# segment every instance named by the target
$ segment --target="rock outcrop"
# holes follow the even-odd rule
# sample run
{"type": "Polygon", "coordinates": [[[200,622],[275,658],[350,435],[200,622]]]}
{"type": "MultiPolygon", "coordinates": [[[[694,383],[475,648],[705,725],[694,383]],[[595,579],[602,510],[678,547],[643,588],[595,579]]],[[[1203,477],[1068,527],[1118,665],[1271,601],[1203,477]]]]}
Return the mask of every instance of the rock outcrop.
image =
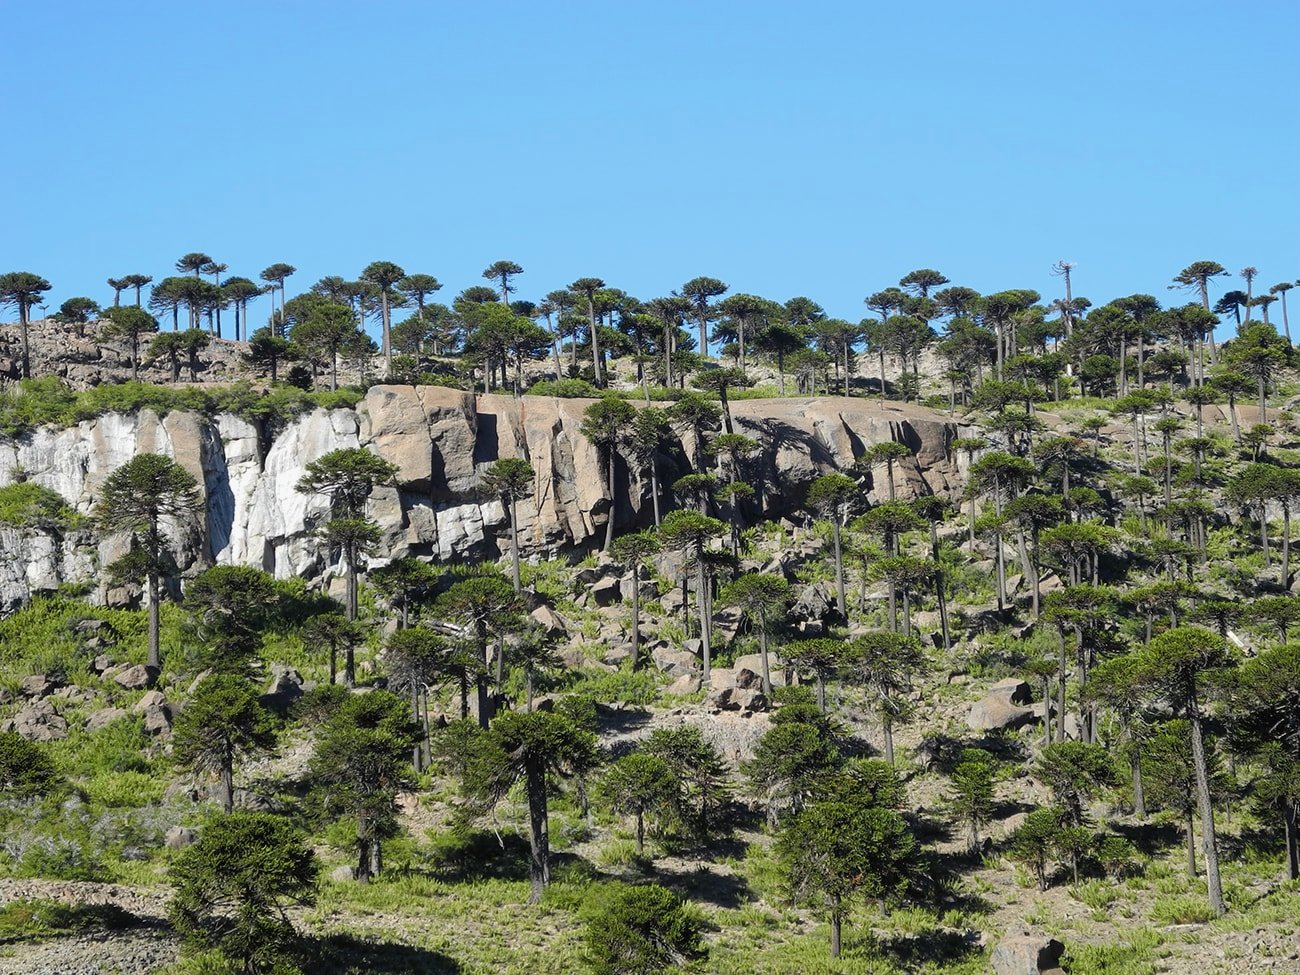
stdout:
{"type": "MultiPolygon", "coordinates": [[[[182,570],[195,571],[214,562],[256,565],[280,577],[337,575],[312,530],[325,511],[325,498],[305,496],[294,489],[307,464],[332,449],[365,446],[399,466],[397,484],[374,492],[370,512],[384,530],[388,557],[410,554],[438,560],[499,555],[507,546],[506,514],[500,501],[478,490],[482,469],[502,457],[525,457],[537,471],[534,493],[519,503],[520,542],[526,554],[537,558],[588,547],[601,538],[608,517],[627,527],[651,521],[650,484],[618,462],[616,499],[611,507],[596,450],[578,431],[588,400],[474,394],[437,386],[376,386],[355,409],[319,410],[301,417],[271,437],[256,425],[233,415],[204,416],[188,412],[108,414],[67,429],[43,428],[0,442],[0,486],[23,477],[56,491],[80,512],[90,513],[106,476],[140,451],[171,456],[199,479],[207,504],[201,523],[179,531],[182,570]]],[[[948,490],[960,476],[949,445],[963,431],[957,422],[926,408],[854,398],[740,400],[731,406],[735,429],[761,444],[744,475],[757,491],[750,516],[796,513],[808,482],[822,473],[848,467],[869,445],[890,439],[908,444],[914,457],[895,465],[895,482],[902,496],[948,490]]],[[[121,555],[121,541],[0,528],[0,612],[64,582],[94,580],[97,568],[121,555]]],[[[659,457],[661,485],[687,472],[694,447],[689,436],[659,457]]],[[[877,500],[886,490],[882,476],[869,483],[877,500]]]]}

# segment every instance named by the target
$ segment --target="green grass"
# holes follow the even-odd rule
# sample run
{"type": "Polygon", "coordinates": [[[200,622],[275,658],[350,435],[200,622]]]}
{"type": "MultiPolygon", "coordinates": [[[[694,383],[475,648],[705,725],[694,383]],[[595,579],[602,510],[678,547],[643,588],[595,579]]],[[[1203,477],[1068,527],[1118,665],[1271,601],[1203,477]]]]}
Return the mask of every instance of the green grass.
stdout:
{"type": "Polygon", "coordinates": [[[133,916],[114,905],[69,905],[55,900],[22,898],[0,905],[0,944],[11,942],[37,940],[43,938],[93,931],[106,931],[117,930],[132,926],[135,922],[133,916]]]}
{"type": "Polygon", "coordinates": [[[57,492],[34,483],[21,481],[0,488],[0,523],[24,528],[35,527],[54,527],[62,529],[72,529],[84,526],[88,519],[71,508],[57,492]]]}

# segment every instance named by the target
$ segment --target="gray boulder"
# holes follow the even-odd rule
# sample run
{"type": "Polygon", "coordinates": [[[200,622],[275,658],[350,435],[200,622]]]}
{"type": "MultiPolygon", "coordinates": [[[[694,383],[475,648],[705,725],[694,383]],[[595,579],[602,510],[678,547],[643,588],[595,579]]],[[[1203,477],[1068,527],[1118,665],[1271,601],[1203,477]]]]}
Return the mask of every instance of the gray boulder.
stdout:
{"type": "Polygon", "coordinates": [[[118,720],[127,716],[128,712],[121,708],[110,707],[97,710],[89,715],[87,719],[85,729],[89,732],[97,731],[118,720]]]}
{"type": "Polygon", "coordinates": [[[30,703],[23,708],[12,718],[0,723],[0,730],[16,732],[23,737],[31,741],[46,742],[60,740],[67,737],[68,731],[67,721],[56,712],[52,704],[47,700],[38,700],[30,703]]]}
{"type": "Polygon", "coordinates": [[[991,963],[995,975],[1065,975],[1060,963],[1065,948],[1061,942],[1047,936],[1023,932],[1010,932],[994,948],[991,958],[991,963]]]}
{"type": "Polygon", "coordinates": [[[126,668],[113,676],[113,680],[122,687],[129,690],[138,690],[151,687],[157,679],[159,672],[157,668],[142,664],[138,664],[126,668]]]}

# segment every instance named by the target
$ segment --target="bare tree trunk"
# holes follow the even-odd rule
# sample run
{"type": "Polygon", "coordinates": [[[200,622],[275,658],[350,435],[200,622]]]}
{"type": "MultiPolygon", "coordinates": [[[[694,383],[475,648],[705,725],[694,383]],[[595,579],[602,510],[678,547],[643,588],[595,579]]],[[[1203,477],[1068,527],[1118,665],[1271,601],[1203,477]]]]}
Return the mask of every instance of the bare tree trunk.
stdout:
{"type": "Polygon", "coordinates": [[[1206,859],[1208,892],[1210,905],[1216,914],[1221,915],[1226,911],[1219,871],[1214,817],[1209,788],[1207,764],[1204,749],[1200,716],[1194,703],[1190,715],[1193,760],[1196,774],[1197,800],[1201,822],[1203,851],[1206,859]]]}

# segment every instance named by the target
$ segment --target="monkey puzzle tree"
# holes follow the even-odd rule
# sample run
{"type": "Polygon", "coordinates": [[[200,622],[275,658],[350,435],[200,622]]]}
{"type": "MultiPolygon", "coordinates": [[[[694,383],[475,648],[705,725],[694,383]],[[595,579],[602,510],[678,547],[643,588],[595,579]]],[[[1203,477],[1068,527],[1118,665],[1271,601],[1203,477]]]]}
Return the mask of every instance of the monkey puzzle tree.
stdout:
{"type": "Polygon", "coordinates": [[[509,305],[509,294],[516,290],[510,284],[510,279],[515,276],[524,273],[523,267],[513,261],[499,260],[488,266],[482,273],[482,277],[499,283],[502,304],[509,305]]]}
{"type": "Polygon", "coordinates": [[[638,669],[640,662],[641,585],[643,570],[653,563],[654,556],[660,552],[662,546],[658,535],[650,531],[642,531],[622,536],[616,540],[612,550],[615,559],[632,571],[631,667],[634,671],[638,669]]]}
{"type": "Polygon", "coordinates": [[[381,350],[385,360],[385,369],[386,375],[392,372],[390,297],[392,290],[406,275],[401,267],[391,261],[376,261],[367,265],[361,274],[361,279],[377,287],[380,302],[382,330],[382,339],[381,350]]]}
{"type": "Polygon", "coordinates": [[[837,610],[841,617],[847,619],[842,549],[842,528],[849,514],[850,508],[859,493],[858,483],[852,478],[840,473],[830,473],[816,478],[809,487],[806,502],[808,507],[831,522],[834,556],[837,610]]]}
{"type": "Polygon", "coordinates": [[[644,852],[645,819],[647,815],[664,815],[670,811],[678,789],[677,779],[668,763],[661,757],[641,751],[635,751],[615,761],[607,768],[598,785],[596,797],[618,814],[634,816],[636,850],[639,856],[644,852]]]}
{"type": "Polygon", "coordinates": [[[866,691],[881,722],[886,762],[892,766],[894,762],[893,728],[898,721],[908,715],[910,708],[909,696],[914,681],[924,670],[928,662],[919,640],[913,637],[884,631],[875,631],[856,638],[849,643],[846,654],[846,665],[853,679],[866,691]]]}
{"type": "Polygon", "coordinates": [[[580,428],[581,434],[596,446],[607,478],[607,491],[609,506],[603,550],[608,552],[612,544],[617,511],[616,470],[617,449],[635,420],[636,409],[625,400],[616,396],[607,396],[587,406],[580,428]]]}
{"type": "Polygon", "coordinates": [[[272,749],[275,743],[274,719],[259,701],[256,689],[243,677],[219,673],[203,678],[177,715],[173,736],[174,758],[179,765],[199,773],[213,772],[218,776],[219,800],[228,815],[234,808],[233,774],[236,761],[255,753],[272,749]]]}
{"type": "Polygon", "coordinates": [[[1209,902],[1216,914],[1224,914],[1225,906],[1220,878],[1209,769],[1203,739],[1204,710],[1210,691],[1218,677],[1233,661],[1226,641],[1216,634],[1198,627],[1186,626],[1172,629],[1155,637],[1148,646],[1139,652],[1138,677],[1189,723],[1190,741],[1207,874],[1209,902]]]}
{"type": "Polygon", "coordinates": [[[980,829],[991,820],[994,808],[994,785],[997,769],[996,759],[986,750],[975,748],[962,749],[958,761],[950,775],[951,788],[947,798],[947,809],[954,817],[968,826],[968,848],[974,850],[980,848],[980,829]]]}
{"type": "Polygon", "coordinates": [[[396,794],[411,782],[409,757],[420,736],[420,730],[410,717],[406,701],[386,691],[372,690],[366,694],[347,696],[327,722],[316,743],[311,764],[311,774],[319,790],[319,800],[328,813],[347,815],[356,820],[356,853],[355,878],[364,884],[382,872],[382,839],[394,831],[396,794]]]}
{"type": "Polygon", "coordinates": [[[718,368],[704,370],[695,376],[693,383],[699,389],[715,392],[719,398],[722,415],[723,427],[726,434],[734,434],[728,398],[728,389],[749,386],[749,381],[744,371],[738,368],[718,368]]]}
{"type": "Polygon", "coordinates": [[[520,604],[511,584],[498,575],[470,577],[454,584],[438,598],[434,608],[436,614],[455,621],[467,628],[475,648],[474,674],[476,682],[478,721],[481,727],[487,728],[492,709],[488,696],[487,673],[489,662],[489,637],[495,635],[498,641],[497,656],[498,685],[504,668],[502,650],[504,634],[518,624],[520,604]]]}
{"type": "MultiPolygon", "coordinates": [[[[365,505],[376,486],[393,482],[399,467],[362,448],[342,448],[330,452],[307,465],[305,473],[296,484],[297,491],[308,495],[319,494],[326,496],[329,502],[329,519],[324,530],[325,539],[339,546],[343,556],[347,578],[346,610],[349,619],[355,619],[357,614],[357,575],[361,558],[378,541],[379,530],[377,525],[365,518],[365,505]]],[[[355,675],[347,674],[349,686],[355,675]]]]}
{"type": "Polygon", "coordinates": [[[917,852],[917,843],[899,812],[858,803],[828,801],[814,804],[792,819],[781,833],[776,846],[777,855],[786,868],[789,884],[798,899],[816,901],[826,909],[831,927],[830,954],[834,959],[840,957],[843,919],[850,903],[856,898],[891,901],[907,889],[911,863],[917,852]]]}
{"type": "Polygon", "coordinates": [[[658,453],[670,445],[671,435],[668,412],[655,407],[648,406],[638,409],[627,438],[626,450],[636,467],[638,479],[649,472],[652,505],[656,528],[661,522],[658,453]]]}
{"type": "Polygon", "coordinates": [[[103,329],[106,335],[119,336],[129,340],[131,352],[132,380],[139,380],[140,352],[139,347],[141,337],[157,331],[158,323],[154,317],[138,306],[116,306],[104,312],[109,324],[103,329]]]}
{"type": "Polygon", "coordinates": [[[682,295],[688,299],[699,330],[699,350],[701,355],[707,357],[709,349],[708,344],[708,324],[717,314],[716,308],[710,303],[712,299],[727,293],[728,286],[718,279],[704,276],[700,276],[687,281],[681,288],[682,295]]]}
{"type": "Polygon", "coordinates": [[[438,571],[427,563],[417,558],[409,556],[393,560],[369,573],[368,582],[386,599],[390,608],[400,610],[397,623],[399,629],[406,629],[410,624],[410,610],[413,603],[429,594],[438,580],[438,571]]]}
{"type": "MultiPolygon", "coordinates": [[[[602,388],[605,384],[596,318],[596,292],[604,288],[606,283],[601,279],[593,276],[576,279],[569,287],[570,291],[584,298],[587,309],[589,342],[591,346],[595,385],[602,388]]],[[[573,341],[576,356],[577,339],[575,334],[573,341]]],[[[576,357],[574,363],[576,367],[576,357]]]]}
{"type": "Polygon", "coordinates": [[[520,563],[517,505],[533,488],[537,476],[533,468],[524,458],[501,458],[485,470],[482,476],[482,486],[488,493],[497,495],[505,500],[510,524],[510,547],[512,563],[512,581],[516,593],[521,592],[520,563]]]}
{"type": "Polygon", "coordinates": [[[115,572],[129,577],[146,578],[149,612],[147,664],[151,667],[160,668],[159,623],[160,579],[176,564],[169,550],[165,522],[182,529],[185,519],[202,511],[202,503],[195,477],[170,458],[147,453],[139,454],[113,472],[104,482],[94,515],[102,531],[109,533],[129,533],[134,543],[132,551],[114,564],[115,572]]]}
{"type": "Polygon", "coordinates": [[[338,389],[338,360],[341,355],[346,355],[361,343],[368,341],[356,327],[351,310],[345,305],[332,302],[323,302],[313,306],[307,314],[293,325],[289,332],[290,340],[306,353],[314,362],[324,360],[329,363],[331,392],[338,389]]]}
{"type": "Polygon", "coordinates": [[[303,625],[303,639],[306,646],[315,650],[328,650],[329,684],[336,684],[338,654],[342,651],[345,657],[345,672],[355,672],[354,656],[355,648],[365,640],[366,628],[361,622],[349,618],[342,612],[325,612],[313,616],[303,625]]]}
{"type": "Polygon", "coordinates": [[[781,619],[791,600],[791,587],[783,576],[759,573],[746,573],[723,588],[720,594],[721,605],[736,607],[748,621],[759,637],[762,687],[763,693],[769,697],[772,693],[769,658],[769,630],[773,623],[781,619]]]}
{"type": "Polygon", "coordinates": [[[50,282],[36,274],[28,272],[9,272],[0,275],[0,306],[11,305],[17,309],[19,316],[22,355],[21,368],[22,378],[30,378],[29,327],[31,309],[40,301],[41,295],[52,288],[50,282]]]}
{"type": "Polygon", "coordinates": [[[595,766],[596,736],[560,714],[551,712],[504,713],[492,723],[485,746],[471,761],[466,778],[467,790],[483,811],[492,809],[518,784],[522,784],[529,815],[531,904],[538,901],[550,879],[548,779],[572,776],[577,770],[595,766]]]}
{"type": "Polygon", "coordinates": [[[169,921],[188,947],[202,949],[215,948],[243,973],[268,973],[288,970],[297,936],[288,915],[289,908],[314,905],[318,862],[298,827],[284,816],[260,812],[237,812],[205,824],[196,843],[179,853],[167,872],[176,892],[168,908],[169,921]]]}
{"type": "Polygon", "coordinates": [[[710,683],[712,622],[711,593],[705,549],[711,541],[724,535],[727,527],[720,521],[694,511],[676,510],[664,517],[660,530],[660,536],[665,546],[682,552],[694,567],[696,575],[696,599],[701,631],[703,672],[702,683],[706,686],[710,683]]]}
{"type": "Polygon", "coordinates": [[[721,415],[719,407],[697,392],[686,391],[666,410],[669,422],[680,429],[690,433],[692,440],[692,463],[696,472],[703,472],[705,465],[706,433],[717,428],[721,415]]]}

